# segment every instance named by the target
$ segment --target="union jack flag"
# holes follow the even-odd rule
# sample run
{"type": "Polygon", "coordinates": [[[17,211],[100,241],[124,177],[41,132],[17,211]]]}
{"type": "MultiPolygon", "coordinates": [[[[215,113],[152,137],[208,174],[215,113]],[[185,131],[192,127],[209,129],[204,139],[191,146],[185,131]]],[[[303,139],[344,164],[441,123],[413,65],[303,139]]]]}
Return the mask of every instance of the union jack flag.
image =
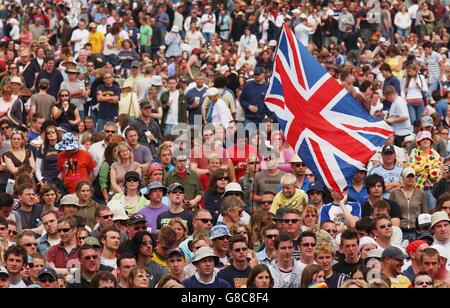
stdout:
{"type": "Polygon", "coordinates": [[[329,74],[321,66],[298,40],[288,26],[285,25],[279,41],[273,73],[265,99],[266,106],[277,116],[280,127],[284,132],[289,143],[318,179],[334,190],[342,192],[353,175],[362,167],[366,165],[368,161],[392,133],[390,126],[386,123],[368,114],[360,104],[329,74]]]}

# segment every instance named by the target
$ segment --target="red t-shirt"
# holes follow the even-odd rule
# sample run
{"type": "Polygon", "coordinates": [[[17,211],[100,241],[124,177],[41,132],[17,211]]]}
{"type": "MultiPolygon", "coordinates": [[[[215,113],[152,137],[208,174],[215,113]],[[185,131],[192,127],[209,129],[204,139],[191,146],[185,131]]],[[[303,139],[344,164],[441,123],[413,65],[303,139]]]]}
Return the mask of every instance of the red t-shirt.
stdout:
{"type": "Polygon", "coordinates": [[[183,182],[186,175],[186,172],[181,172],[183,173],[177,173],[177,174],[180,178],[183,182]]]}
{"type": "Polygon", "coordinates": [[[199,175],[199,179],[200,181],[204,192],[207,192],[209,188],[210,181],[210,177],[209,173],[205,174],[201,174],[199,175]]]}
{"type": "Polygon", "coordinates": [[[200,146],[196,146],[191,150],[190,157],[191,162],[193,162],[197,163],[199,169],[208,169],[208,159],[210,155],[214,153],[218,155],[221,161],[221,165],[226,165],[227,163],[227,154],[226,149],[222,148],[217,148],[213,151],[206,151],[200,146]]]}
{"type": "Polygon", "coordinates": [[[57,161],[57,165],[58,171],[63,174],[63,182],[66,188],[68,193],[75,193],[76,189],[76,185],[82,180],[91,180],[90,175],[93,171],[95,167],[95,163],[89,153],[83,150],[80,150],[75,153],[71,154],[65,151],[58,154],[57,161]]]}
{"type": "MultiPolygon", "coordinates": [[[[236,143],[233,147],[228,148],[227,153],[228,151],[228,156],[232,161],[235,167],[237,167],[239,162],[246,162],[248,157],[251,155],[257,155],[260,159],[260,155],[257,152],[257,151],[256,147],[246,144],[244,149],[239,149],[238,151],[238,147],[236,143]]],[[[244,176],[247,169],[246,165],[243,169],[236,169],[236,180],[238,180],[243,176],[244,176]]]]}

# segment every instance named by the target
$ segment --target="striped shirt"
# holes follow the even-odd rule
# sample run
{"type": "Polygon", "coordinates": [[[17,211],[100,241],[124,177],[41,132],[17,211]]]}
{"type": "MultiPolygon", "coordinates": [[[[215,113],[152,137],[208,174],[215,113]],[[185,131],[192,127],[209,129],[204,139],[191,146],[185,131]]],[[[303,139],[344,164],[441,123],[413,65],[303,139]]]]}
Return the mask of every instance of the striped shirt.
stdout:
{"type": "Polygon", "coordinates": [[[439,62],[443,59],[442,58],[440,54],[434,51],[433,51],[431,55],[425,57],[425,63],[427,64],[428,68],[429,77],[429,81],[435,80],[439,80],[441,75],[441,67],[439,62]]]}

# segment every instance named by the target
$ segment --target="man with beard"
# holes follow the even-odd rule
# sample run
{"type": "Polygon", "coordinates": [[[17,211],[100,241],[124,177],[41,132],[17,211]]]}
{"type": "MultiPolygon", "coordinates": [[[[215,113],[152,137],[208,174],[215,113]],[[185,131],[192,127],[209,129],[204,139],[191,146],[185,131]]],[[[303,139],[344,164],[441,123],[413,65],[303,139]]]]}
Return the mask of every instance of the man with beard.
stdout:
{"type": "Polygon", "coordinates": [[[78,251],[78,259],[80,263],[80,267],[79,272],[75,274],[75,280],[73,283],[69,284],[69,288],[92,288],[91,282],[96,273],[103,270],[112,272],[113,268],[101,265],[100,262],[100,254],[98,249],[93,245],[83,244],[78,251]]]}
{"type": "Polygon", "coordinates": [[[117,260],[116,256],[120,243],[120,234],[118,229],[114,226],[109,226],[103,230],[101,234],[101,238],[102,250],[100,258],[100,264],[111,267],[116,269],[117,265],[117,260]]]}
{"type": "Polygon", "coordinates": [[[407,277],[401,275],[401,270],[404,263],[404,259],[409,257],[400,250],[402,249],[392,246],[391,246],[383,250],[382,259],[381,272],[387,276],[391,281],[391,288],[408,288],[411,283],[407,277]]]}

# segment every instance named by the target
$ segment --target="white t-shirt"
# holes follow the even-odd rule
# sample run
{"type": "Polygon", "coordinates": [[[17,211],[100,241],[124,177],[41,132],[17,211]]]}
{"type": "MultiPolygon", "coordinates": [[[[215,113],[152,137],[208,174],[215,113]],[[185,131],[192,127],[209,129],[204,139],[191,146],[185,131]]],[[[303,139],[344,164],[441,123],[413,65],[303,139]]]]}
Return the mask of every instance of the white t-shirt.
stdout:
{"type": "Polygon", "coordinates": [[[215,32],[216,24],[216,19],[215,14],[203,14],[201,20],[203,25],[202,30],[203,33],[213,33],[215,32]],[[206,22],[208,19],[212,18],[212,22],[206,22]],[[206,23],[204,23],[205,21],[206,23]]]}
{"type": "Polygon", "coordinates": [[[212,123],[217,124],[222,124],[226,129],[229,123],[229,122],[233,120],[230,110],[222,99],[219,99],[215,104],[215,106],[212,115],[212,123]]]}
{"type": "Polygon", "coordinates": [[[71,40],[77,40],[81,39],[81,41],[77,42],[74,43],[74,52],[77,53],[85,44],[89,42],[89,31],[86,29],[83,30],[77,29],[72,33],[71,40]]]}
{"type": "Polygon", "coordinates": [[[102,265],[111,267],[115,269],[117,268],[117,258],[111,259],[107,259],[103,257],[100,257],[100,264],[102,264],[102,265]]]}
{"type": "Polygon", "coordinates": [[[302,23],[301,23],[294,28],[294,29],[296,37],[297,37],[304,46],[308,46],[309,40],[309,36],[312,30],[311,28],[307,26],[302,23]]]}
{"type": "Polygon", "coordinates": [[[175,91],[173,91],[169,92],[169,100],[173,101],[172,102],[170,107],[168,113],[166,121],[167,124],[173,124],[171,125],[178,124],[178,109],[179,91],[177,90],[175,91]]]}
{"type": "Polygon", "coordinates": [[[199,31],[195,31],[193,34],[192,31],[188,31],[186,35],[186,40],[189,46],[193,49],[200,49],[204,41],[205,41],[203,36],[201,32],[199,31]]]}
{"type": "Polygon", "coordinates": [[[117,46],[113,47],[114,48],[109,48],[108,45],[114,45],[115,43],[115,38],[112,34],[108,33],[105,38],[104,43],[104,49],[103,54],[106,56],[114,54],[117,55],[119,54],[120,50],[117,46]]]}
{"type": "Polygon", "coordinates": [[[409,118],[405,121],[396,123],[392,123],[392,125],[395,135],[400,136],[405,136],[411,134],[413,130],[410,122],[408,109],[406,101],[402,97],[398,96],[392,104],[389,113],[389,117],[397,118],[401,117],[405,117],[409,118]]]}

